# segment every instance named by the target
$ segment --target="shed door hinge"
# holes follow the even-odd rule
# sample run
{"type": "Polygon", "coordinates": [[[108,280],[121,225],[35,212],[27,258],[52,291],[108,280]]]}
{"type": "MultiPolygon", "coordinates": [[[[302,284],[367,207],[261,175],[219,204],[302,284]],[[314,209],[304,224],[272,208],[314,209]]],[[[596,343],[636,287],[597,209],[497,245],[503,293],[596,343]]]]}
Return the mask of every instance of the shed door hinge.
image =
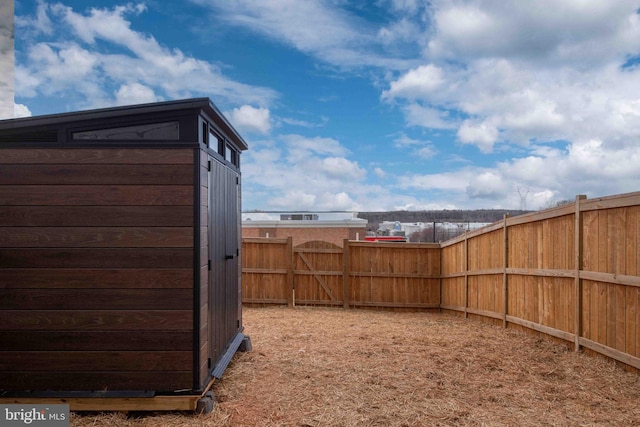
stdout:
{"type": "Polygon", "coordinates": [[[210,171],[211,171],[211,161],[209,160],[207,164],[207,170],[210,171]]]}
{"type": "Polygon", "coordinates": [[[207,361],[208,365],[209,370],[212,366],[212,359],[210,358],[209,357],[207,361]]]}
{"type": "Polygon", "coordinates": [[[239,185],[240,184],[239,179],[238,175],[237,177],[236,175],[236,184],[239,185]]]}
{"type": "Polygon", "coordinates": [[[211,260],[208,260],[208,266],[207,264],[208,270],[211,270],[211,260]]]}

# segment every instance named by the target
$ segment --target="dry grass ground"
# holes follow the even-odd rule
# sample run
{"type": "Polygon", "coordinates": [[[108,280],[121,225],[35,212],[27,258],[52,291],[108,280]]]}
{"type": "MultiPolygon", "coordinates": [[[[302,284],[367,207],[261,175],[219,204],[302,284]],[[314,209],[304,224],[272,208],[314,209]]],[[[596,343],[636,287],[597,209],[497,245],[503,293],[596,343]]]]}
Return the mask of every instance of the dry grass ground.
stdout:
{"type": "Polygon", "coordinates": [[[435,313],[405,313],[315,308],[247,308],[244,312],[244,325],[253,342],[253,352],[237,354],[222,379],[213,387],[219,402],[211,414],[197,416],[190,414],[152,414],[136,417],[118,413],[73,415],[71,426],[431,426],[469,426],[610,425],[627,426],[640,425],[640,377],[622,370],[609,361],[570,351],[565,347],[514,331],[435,313]]]}

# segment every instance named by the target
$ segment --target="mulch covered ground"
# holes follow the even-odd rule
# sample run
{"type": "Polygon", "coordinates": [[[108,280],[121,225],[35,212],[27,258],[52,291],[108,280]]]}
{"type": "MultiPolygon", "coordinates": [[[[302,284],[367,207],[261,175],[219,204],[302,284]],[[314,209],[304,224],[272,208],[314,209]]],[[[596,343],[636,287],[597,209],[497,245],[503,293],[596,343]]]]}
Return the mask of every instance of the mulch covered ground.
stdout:
{"type": "Polygon", "coordinates": [[[211,414],[197,415],[179,413],[136,415],[118,413],[73,415],[71,425],[80,426],[447,426],[640,425],[640,377],[615,366],[612,362],[571,351],[564,347],[515,331],[436,313],[408,313],[299,307],[293,308],[244,308],[245,332],[252,338],[253,352],[236,354],[221,381],[213,387],[219,403],[211,414]]]}

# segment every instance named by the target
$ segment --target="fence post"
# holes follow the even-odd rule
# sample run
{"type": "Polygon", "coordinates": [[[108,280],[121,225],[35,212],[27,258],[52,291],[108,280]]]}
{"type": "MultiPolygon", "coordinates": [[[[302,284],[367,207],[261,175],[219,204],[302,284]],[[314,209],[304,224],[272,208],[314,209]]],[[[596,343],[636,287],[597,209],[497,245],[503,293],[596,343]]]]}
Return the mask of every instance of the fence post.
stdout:
{"type": "Polygon", "coordinates": [[[349,274],[350,268],[350,244],[349,239],[344,239],[343,242],[343,308],[348,309],[349,307],[350,283],[350,278],[349,274]]]}
{"type": "Polygon", "coordinates": [[[503,327],[506,328],[507,326],[508,302],[508,277],[507,273],[508,263],[508,231],[507,220],[509,216],[508,214],[505,214],[503,218],[503,248],[504,252],[503,255],[503,327]]]}
{"type": "Polygon", "coordinates": [[[438,306],[439,312],[442,312],[442,299],[443,281],[442,274],[443,268],[443,250],[442,243],[439,243],[438,255],[439,259],[438,274],[438,289],[439,293],[438,298],[438,306]]]}
{"type": "Polygon", "coordinates": [[[286,245],[286,250],[288,255],[289,263],[287,270],[287,281],[289,289],[288,296],[288,306],[291,307],[295,306],[295,295],[294,276],[293,272],[294,268],[294,257],[293,250],[292,237],[288,235],[286,245]]]}
{"type": "Polygon", "coordinates": [[[464,309],[464,315],[465,319],[468,318],[468,296],[469,280],[468,269],[469,265],[468,258],[468,240],[467,233],[465,233],[464,246],[464,284],[465,288],[464,309]]]}
{"type": "Polygon", "coordinates": [[[577,195],[575,199],[574,230],[575,273],[574,282],[575,295],[574,330],[575,337],[574,346],[574,351],[577,352],[580,350],[580,338],[582,334],[582,281],[580,278],[580,271],[582,270],[583,258],[583,227],[581,211],[580,207],[581,201],[586,199],[586,195],[577,195]]]}

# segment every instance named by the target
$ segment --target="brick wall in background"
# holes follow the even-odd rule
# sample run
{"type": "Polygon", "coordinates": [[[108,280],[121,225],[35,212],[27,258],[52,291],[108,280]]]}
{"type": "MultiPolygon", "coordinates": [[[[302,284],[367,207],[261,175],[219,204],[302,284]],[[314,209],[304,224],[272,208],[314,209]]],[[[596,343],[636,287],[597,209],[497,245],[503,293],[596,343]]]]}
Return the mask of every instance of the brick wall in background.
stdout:
{"type": "Polygon", "coordinates": [[[344,239],[355,240],[364,240],[366,232],[366,225],[361,227],[264,227],[242,227],[242,238],[264,237],[275,238],[286,238],[291,236],[293,241],[293,246],[297,246],[305,242],[317,240],[329,242],[342,247],[344,239]]]}

